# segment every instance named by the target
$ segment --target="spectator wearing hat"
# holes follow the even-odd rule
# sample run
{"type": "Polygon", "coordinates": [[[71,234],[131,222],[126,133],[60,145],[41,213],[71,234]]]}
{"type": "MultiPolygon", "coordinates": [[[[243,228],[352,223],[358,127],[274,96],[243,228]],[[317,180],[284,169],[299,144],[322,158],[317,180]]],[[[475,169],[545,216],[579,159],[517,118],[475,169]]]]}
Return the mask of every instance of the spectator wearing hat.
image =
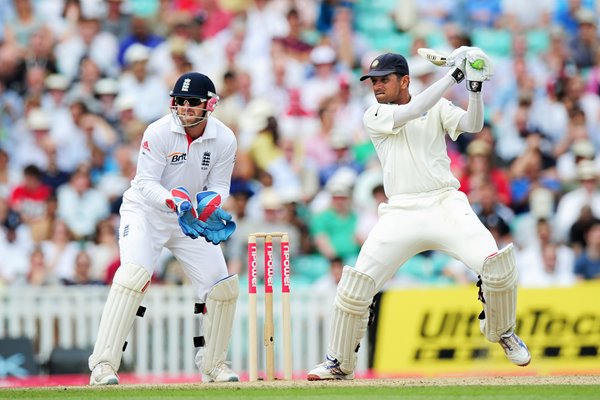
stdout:
{"type": "Polygon", "coordinates": [[[127,71],[122,75],[120,83],[120,94],[127,96],[131,96],[135,98],[134,111],[136,117],[145,122],[151,122],[161,117],[169,106],[169,98],[163,95],[169,90],[163,81],[155,74],[148,70],[148,62],[150,58],[151,49],[143,45],[137,43],[130,46],[125,53],[124,57],[127,67],[127,71]]]}
{"type": "Polygon", "coordinates": [[[598,172],[593,161],[589,160],[582,160],[577,167],[577,175],[580,187],[564,194],[558,202],[555,219],[557,232],[560,239],[565,240],[568,238],[569,231],[573,225],[579,218],[583,208],[588,205],[594,218],[600,219],[600,191],[598,188],[598,172]]]}
{"type": "Polygon", "coordinates": [[[306,109],[313,112],[317,111],[322,101],[327,98],[336,95],[339,91],[340,72],[336,71],[337,56],[336,51],[328,45],[320,45],[313,48],[310,54],[310,61],[312,65],[313,73],[304,83],[301,90],[302,106],[306,109]]]}
{"type": "Polygon", "coordinates": [[[356,257],[360,248],[360,245],[355,233],[358,221],[358,216],[352,208],[352,201],[351,192],[352,188],[349,184],[333,177],[326,186],[327,191],[331,197],[331,203],[325,210],[314,215],[309,222],[310,233],[314,238],[315,245],[318,252],[325,258],[330,259],[337,257],[341,257],[348,263],[356,257]]]}
{"type": "Polygon", "coordinates": [[[586,69],[595,66],[597,56],[600,51],[600,39],[598,35],[597,27],[598,17],[594,11],[585,9],[581,9],[576,12],[577,32],[576,36],[572,38],[569,44],[576,66],[580,69],[586,69]]]}
{"type": "Polygon", "coordinates": [[[101,115],[112,128],[117,131],[119,127],[119,111],[116,103],[116,99],[119,93],[119,86],[117,80],[110,78],[103,78],[94,83],[94,92],[98,103],[99,115],[101,115]]]}
{"type": "Polygon", "coordinates": [[[351,139],[345,136],[345,132],[336,129],[331,135],[329,139],[329,147],[333,150],[334,158],[332,162],[319,169],[319,176],[320,184],[323,186],[334,176],[339,169],[346,168],[354,171],[357,176],[363,171],[363,167],[355,158],[352,149],[352,144],[351,139]]]}
{"type": "MultiPolygon", "coordinates": [[[[12,164],[22,169],[28,165],[34,165],[41,169],[45,169],[48,164],[48,159],[45,150],[45,143],[53,140],[50,133],[51,127],[51,121],[48,113],[39,108],[32,108],[26,115],[24,129],[20,131],[19,137],[13,145],[14,149],[12,153],[12,164]]],[[[19,130],[15,129],[15,133],[19,130]]]]}
{"type": "Polygon", "coordinates": [[[69,82],[65,76],[58,74],[51,74],[46,77],[45,82],[46,92],[42,95],[41,106],[47,112],[53,115],[56,113],[64,113],[67,106],[68,108],[67,94],[69,87],[69,82]]]}

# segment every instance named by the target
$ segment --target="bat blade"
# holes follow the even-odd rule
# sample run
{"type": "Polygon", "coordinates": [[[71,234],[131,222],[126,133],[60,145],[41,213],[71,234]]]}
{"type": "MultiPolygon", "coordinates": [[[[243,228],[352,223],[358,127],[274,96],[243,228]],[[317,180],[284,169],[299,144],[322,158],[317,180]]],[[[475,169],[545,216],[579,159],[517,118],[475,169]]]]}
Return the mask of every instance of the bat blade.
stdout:
{"type": "Polygon", "coordinates": [[[426,48],[419,48],[417,51],[419,55],[432,63],[437,66],[450,66],[446,56],[432,49],[426,48]]]}

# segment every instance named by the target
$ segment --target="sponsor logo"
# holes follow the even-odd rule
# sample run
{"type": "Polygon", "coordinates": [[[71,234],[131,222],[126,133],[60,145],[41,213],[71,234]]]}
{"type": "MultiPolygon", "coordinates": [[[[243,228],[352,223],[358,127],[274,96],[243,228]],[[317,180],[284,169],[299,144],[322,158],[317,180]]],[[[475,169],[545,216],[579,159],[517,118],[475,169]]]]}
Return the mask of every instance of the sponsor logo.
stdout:
{"type": "Polygon", "coordinates": [[[142,149],[147,151],[150,152],[150,148],[149,143],[147,140],[142,143],[142,149]]]}
{"type": "Polygon", "coordinates": [[[169,160],[170,165],[180,165],[185,163],[187,159],[187,153],[177,152],[173,152],[175,153],[172,153],[167,156],[169,160]]]}

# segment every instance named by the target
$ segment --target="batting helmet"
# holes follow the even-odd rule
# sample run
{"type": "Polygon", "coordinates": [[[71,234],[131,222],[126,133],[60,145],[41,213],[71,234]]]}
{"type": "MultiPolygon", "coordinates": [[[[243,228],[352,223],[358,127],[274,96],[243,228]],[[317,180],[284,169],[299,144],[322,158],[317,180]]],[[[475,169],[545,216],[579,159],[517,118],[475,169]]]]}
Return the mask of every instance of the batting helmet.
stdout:
{"type": "Polygon", "coordinates": [[[209,98],[216,97],[216,90],[214,84],[208,76],[197,72],[190,72],[184,74],[179,77],[170,93],[170,97],[180,97],[199,98],[207,101],[209,98]]]}
{"type": "Polygon", "coordinates": [[[215,108],[219,99],[214,84],[208,76],[197,72],[190,72],[184,74],[179,77],[170,93],[172,98],[171,107],[171,111],[176,120],[180,124],[185,127],[190,127],[198,124],[207,119],[215,108]],[[187,104],[191,107],[199,107],[202,105],[192,101],[192,99],[200,99],[202,103],[206,102],[202,108],[204,112],[201,116],[195,117],[195,122],[184,122],[185,117],[184,113],[180,113],[178,105],[182,105],[187,104]]]}

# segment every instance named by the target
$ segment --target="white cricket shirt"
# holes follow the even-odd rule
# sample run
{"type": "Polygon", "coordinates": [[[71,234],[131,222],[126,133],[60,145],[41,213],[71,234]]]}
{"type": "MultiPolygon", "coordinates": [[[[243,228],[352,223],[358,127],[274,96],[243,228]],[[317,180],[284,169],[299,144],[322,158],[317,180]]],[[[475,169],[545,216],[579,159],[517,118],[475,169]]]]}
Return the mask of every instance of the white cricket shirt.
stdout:
{"type": "Polygon", "coordinates": [[[139,153],[136,175],[131,183],[131,187],[124,193],[124,202],[132,202],[152,207],[164,211],[170,211],[164,202],[171,197],[170,189],[179,186],[185,187],[195,201],[196,192],[211,190],[220,194],[223,201],[228,197],[237,148],[235,134],[217,118],[209,117],[203,136],[191,141],[183,127],[175,122],[173,115],[169,114],[149,125],[144,133],[139,153]]]}
{"type": "Polygon", "coordinates": [[[385,191],[388,198],[395,195],[404,195],[432,191],[450,187],[459,188],[459,182],[452,174],[450,168],[450,160],[447,154],[445,139],[446,132],[454,141],[462,133],[457,130],[460,119],[467,111],[453,105],[448,99],[441,98],[431,109],[415,119],[409,121],[402,126],[394,128],[394,109],[403,105],[385,104],[376,104],[367,109],[363,117],[363,122],[376,150],[382,166],[385,191]]]}

